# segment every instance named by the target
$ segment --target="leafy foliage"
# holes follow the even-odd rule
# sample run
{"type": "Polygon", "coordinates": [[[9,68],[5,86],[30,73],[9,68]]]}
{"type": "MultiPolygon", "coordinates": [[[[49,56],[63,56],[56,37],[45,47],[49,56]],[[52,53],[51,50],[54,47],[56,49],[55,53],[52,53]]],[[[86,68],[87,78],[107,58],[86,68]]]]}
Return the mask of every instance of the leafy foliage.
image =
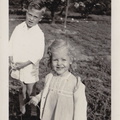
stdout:
{"type": "Polygon", "coordinates": [[[87,16],[92,13],[93,14],[103,14],[110,15],[111,13],[111,0],[75,0],[75,6],[77,9],[77,11],[81,13],[81,15],[86,17],[87,16]]]}
{"type": "MultiPolygon", "coordinates": [[[[110,56],[111,52],[110,48],[111,46],[111,32],[110,28],[111,28],[110,16],[92,15],[91,15],[89,19],[83,20],[85,19],[77,19],[79,20],[78,24],[77,22],[68,22],[68,28],[69,30],[73,30],[77,32],[78,33],[74,35],[68,34],[69,35],[64,34],[60,34],[52,32],[52,30],[57,30],[55,29],[61,28],[62,30],[63,25],[61,24],[49,24],[45,23],[40,25],[41,28],[45,34],[46,42],[46,50],[53,40],[58,38],[65,39],[69,40],[75,47],[78,51],[76,65],[77,63],[77,68],[76,70],[72,70],[72,73],[76,75],[81,76],[82,80],[86,87],[86,93],[88,104],[88,120],[110,120],[111,118],[111,60],[110,56]]],[[[19,107],[18,106],[17,95],[19,91],[17,91],[21,84],[17,81],[13,80],[10,80],[9,93],[10,91],[10,115],[17,116],[18,111],[19,107]]],[[[49,59],[45,51],[45,55],[43,59],[41,60],[39,68],[39,76],[40,80],[37,84],[37,90],[39,91],[43,88],[44,84],[44,78],[47,73],[51,70],[48,65],[49,59]]],[[[17,24],[21,22],[20,19],[18,20],[20,21],[14,20],[16,21],[10,21],[10,33],[11,33],[13,29],[17,24]]],[[[19,18],[21,18],[19,16],[15,16],[15,18],[19,18]]]]}
{"type": "Polygon", "coordinates": [[[55,22],[55,18],[54,20],[55,16],[55,12],[60,11],[61,8],[65,5],[65,1],[63,0],[44,0],[45,5],[51,13],[52,21],[55,22]]]}
{"type": "MultiPolygon", "coordinates": [[[[81,13],[79,14],[83,17],[88,17],[89,14],[110,15],[111,15],[111,0],[69,0],[70,4],[69,5],[69,10],[71,10],[67,12],[69,12],[73,11],[76,12],[81,13]]],[[[63,11],[65,11],[66,6],[67,2],[67,0],[9,0],[10,9],[10,13],[15,13],[16,10],[16,13],[20,14],[24,14],[23,10],[27,8],[28,4],[32,1],[38,2],[38,1],[43,3],[46,7],[48,9],[46,10],[50,12],[51,20],[54,24],[56,17],[57,19],[58,15],[62,15],[63,11]]]]}

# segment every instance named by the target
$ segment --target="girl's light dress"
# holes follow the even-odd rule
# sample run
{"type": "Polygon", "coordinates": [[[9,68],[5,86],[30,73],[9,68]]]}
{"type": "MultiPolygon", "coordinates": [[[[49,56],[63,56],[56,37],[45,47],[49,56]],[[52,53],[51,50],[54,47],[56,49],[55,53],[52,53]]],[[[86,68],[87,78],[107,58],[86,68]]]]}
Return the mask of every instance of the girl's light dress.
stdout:
{"type": "MultiPolygon", "coordinates": [[[[75,100],[75,96],[74,96],[77,91],[78,90],[80,86],[79,82],[80,82],[77,78],[76,80],[68,79],[73,76],[70,72],[67,76],[62,77],[54,76],[50,77],[51,80],[50,81],[47,97],[46,99],[44,108],[43,113],[42,120],[76,120],[86,120],[86,116],[85,119],[80,119],[79,114],[80,110],[76,115],[75,111],[76,113],[75,106],[76,108],[75,101],[77,104],[77,100],[75,100]],[[76,117],[74,116],[77,115],[76,117]]],[[[86,112],[83,108],[84,113],[85,113],[86,112]]],[[[85,90],[84,93],[82,90],[83,94],[85,94],[85,90]]],[[[49,76],[48,74],[48,78],[49,80],[49,76]]],[[[78,105],[80,104],[77,105],[80,107],[82,107],[78,105]]],[[[80,97],[76,98],[79,99],[79,98],[80,97]]],[[[80,108],[81,110],[83,109],[81,108],[80,108]]],[[[80,99],[82,99],[81,97],[80,99]]],[[[80,102],[79,100],[78,102],[80,102]]]]}

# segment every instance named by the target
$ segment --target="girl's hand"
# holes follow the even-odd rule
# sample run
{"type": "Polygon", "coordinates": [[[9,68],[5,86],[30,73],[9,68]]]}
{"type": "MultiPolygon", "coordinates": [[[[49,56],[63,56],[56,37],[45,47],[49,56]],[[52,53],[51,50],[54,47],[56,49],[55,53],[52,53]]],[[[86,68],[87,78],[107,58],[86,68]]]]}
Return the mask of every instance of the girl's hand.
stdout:
{"type": "Polygon", "coordinates": [[[38,99],[36,97],[32,97],[30,101],[29,102],[30,105],[31,103],[36,106],[37,106],[38,102],[38,99]]]}

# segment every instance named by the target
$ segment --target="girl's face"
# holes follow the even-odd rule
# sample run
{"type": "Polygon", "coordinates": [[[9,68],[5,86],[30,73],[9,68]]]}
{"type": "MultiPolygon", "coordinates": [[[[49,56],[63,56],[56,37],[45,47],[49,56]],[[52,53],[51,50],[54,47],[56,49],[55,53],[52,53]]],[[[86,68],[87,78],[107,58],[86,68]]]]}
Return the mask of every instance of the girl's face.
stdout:
{"type": "Polygon", "coordinates": [[[65,48],[61,49],[59,49],[52,53],[52,67],[56,74],[59,75],[65,75],[63,74],[67,73],[71,63],[70,57],[68,55],[68,50],[65,48]]]}

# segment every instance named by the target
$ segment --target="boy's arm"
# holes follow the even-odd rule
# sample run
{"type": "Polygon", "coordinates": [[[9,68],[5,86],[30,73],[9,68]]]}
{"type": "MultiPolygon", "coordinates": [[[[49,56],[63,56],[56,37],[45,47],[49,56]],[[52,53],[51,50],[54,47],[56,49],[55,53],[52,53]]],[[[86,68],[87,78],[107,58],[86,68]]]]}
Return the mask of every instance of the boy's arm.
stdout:
{"type": "Polygon", "coordinates": [[[78,81],[79,84],[77,89],[74,93],[74,120],[87,120],[87,103],[85,93],[85,87],[83,83],[79,80],[78,81]]]}
{"type": "Polygon", "coordinates": [[[18,69],[18,70],[27,66],[34,63],[32,63],[32,62],[28,60],[29,61],[23,62],[16,62],[15,65],[16,69],[18,69]]]}

